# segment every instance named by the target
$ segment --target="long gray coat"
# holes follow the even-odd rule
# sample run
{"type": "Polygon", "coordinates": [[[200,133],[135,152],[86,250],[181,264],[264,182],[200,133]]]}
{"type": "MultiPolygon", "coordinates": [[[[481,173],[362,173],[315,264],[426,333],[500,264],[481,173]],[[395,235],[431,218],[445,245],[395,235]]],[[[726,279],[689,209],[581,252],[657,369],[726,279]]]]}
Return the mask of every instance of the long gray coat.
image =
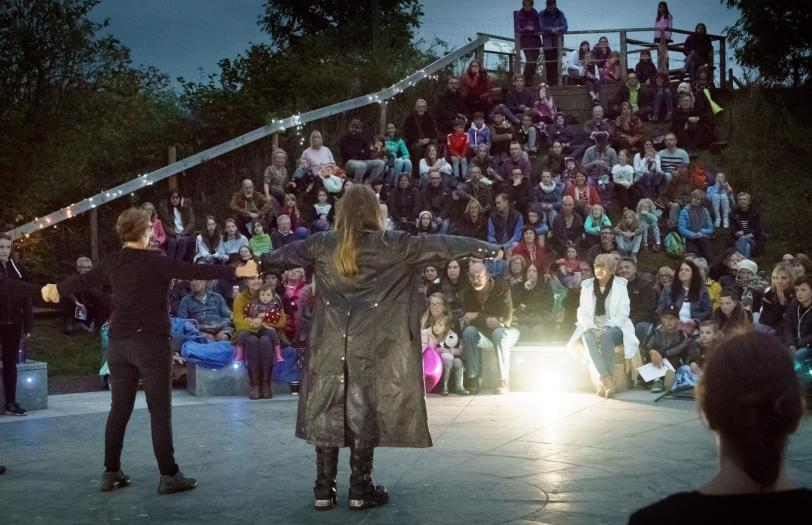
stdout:
{"type": "Polygon", "coordinates": [[[419,324],[423,306],[416,293],[416,269],[429,263],[470,256],[493,257],[499,247],[474,239],[441,235],[413,237],[401,232],[365,232],[358,240],[358,258],[359,272],[354,278],[344,278],[331,259],[337,240],[335,232],[320,233],[273,251],[262,259],[262,269],[313,268],[316,302],[300,392],[296,436],[318,446],[387,447],[429,447],[432,443],[427,424],[419,324]]]}

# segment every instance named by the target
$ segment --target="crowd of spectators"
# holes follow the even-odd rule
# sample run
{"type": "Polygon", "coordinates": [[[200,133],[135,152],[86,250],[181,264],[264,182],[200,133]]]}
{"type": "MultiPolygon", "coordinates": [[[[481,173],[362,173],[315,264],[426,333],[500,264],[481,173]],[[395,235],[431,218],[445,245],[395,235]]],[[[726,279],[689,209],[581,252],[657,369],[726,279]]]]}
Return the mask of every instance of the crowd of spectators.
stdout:
{"type": "MultiPolygon", "coordinates": [[[[313,129],[308,146],[292,163],[293,152],[275,149],[260,180],[244,179],[229,201],[230,212],[223,220],[209,215],[198,225],[191,200],[174,189],[158,206],[142,204],[152,215],[154,247],[179,260],[238,265],[310,235],[330,229],[336,205],[351,184],[370,184],[378,196],[389,227],[416,235],[453,234],[486,240],[504,248],[506,261],[440,261],[419,277],[424,300],[439,295],[447,305],[447,316],[427,340],[451,332],[458,334],[462,348],[445,361],[465,370],[466,385],[444,382],[443,392],[479,390],[480,347],[491,345],[498,349],[500,390],[508,390],[509,348],[520,338],[564,338],[578,325],[583,284],[594,275],[604,282],[622,282],[611,294],[628,293],[633,330],[624,329],[622,340],[627,346],[635,335],[643,360],[690,365],[688,350],[711,320],[724,333],[750,326],[779,335],[804,357],[811,340],[803,275],[808,273],[808,260],[800,254],[774,270],[771,283],[759,274],[752,258],[764,252],[767,236],[752,196],[735,190],[736,177],[702,164],[695,155],[715,140],[713,116],[703,91],[711,85],[702,23],[688,41],[690,82],[672,82],[666,71],[659,71],[647,51],[634,68],[624,72],[604,36],[591,49],[588,40],[570,55],[563,72],[575,82],[586,82],[596,99],[601,82],[623,83],[607,109],[596,103],[590,119],[579,124],[558,109],[548,87],[558,80],[550,75],[536,85],[532,32],[546,40],[566,30],[566,19],[553,2],[539,15],[526,0],[515,21],[529,28],[520,39],[529,65],[504,93],[478,60],[472,60],[460,77],[449,76],[446,89],[433,101],[418,99],[403,122],[388,122],[378,137],[365,132],[362,120],[353,117],[342,137],[328,137],[313,129]],[[680,258],[678,266],[661,268],[655,276],[638,270],[638,260],[648,252],[666,251],[680,258]],[[687,338],[679,352],[662,348],[669,336],[656,331],[676,329],[687,338]],[[648,121],[671,121],[671,131],[654,137],[648,121]],[[729,249],[725,254],[714,252],[729,239],[729,249]],[[338,156],[326,145],[338,143],[338,156]],[[492,307],[480,317],[468,315],[492,307]]],[[[194,318],[213,340],[230,339],[266,367],[274,365],[279,347],[305,340],[302,302],[312,295],[303,268],[264,282],[240,283],[233,280],[179,287],[172,313],[194,318]],[[269,324],[266,309],[250,307],[270,285],[284,315],[269,324]]],[[[105,308],[89,297],[75,301],[94,324],[105,308]]],[[[670,15],[661,1],[657,22],[669,18],[655,37],[669,39],[670,15]]],[[[601,336],[590,339],[590,347],[601,347],[601,336]]],[[[609,358],[596,349],[592,361],[609,358]]],[[[615,333],[604,338],[607,345],[619,339],[615,333]]]]}

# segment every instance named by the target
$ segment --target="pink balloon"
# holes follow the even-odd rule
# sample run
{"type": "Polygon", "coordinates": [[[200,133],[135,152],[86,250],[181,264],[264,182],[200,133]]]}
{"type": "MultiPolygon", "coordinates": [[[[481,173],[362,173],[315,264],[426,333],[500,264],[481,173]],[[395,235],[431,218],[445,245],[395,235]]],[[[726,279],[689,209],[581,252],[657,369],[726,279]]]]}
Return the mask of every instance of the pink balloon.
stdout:
{"type": "Polygon", "coordinates": [[[426,392],[432,392],[434,388],[438,385],[441,379],[443,371],[443,364],[440,352],[435,346],[428,346],[423,353],[423,366],[425,386],[426,392]]]}

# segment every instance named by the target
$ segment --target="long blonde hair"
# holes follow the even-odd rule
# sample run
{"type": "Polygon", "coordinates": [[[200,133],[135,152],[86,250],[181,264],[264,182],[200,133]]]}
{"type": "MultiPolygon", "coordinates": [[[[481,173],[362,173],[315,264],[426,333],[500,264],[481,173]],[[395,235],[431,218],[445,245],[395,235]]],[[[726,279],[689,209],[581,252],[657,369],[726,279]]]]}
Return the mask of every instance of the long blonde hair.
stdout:
{"type": "Polygon", "coordinates": [[[351,185],[337,204],[337,209],[334,224],[334,229],[339,239],[333,257],[336,265],[340,273],[346,277],[353,277],[358,273],[357,252],[357,241],[359,234],[365,231],[383,232],[384,228],[381,212],[376,195],[368,185],[351,185]]]}

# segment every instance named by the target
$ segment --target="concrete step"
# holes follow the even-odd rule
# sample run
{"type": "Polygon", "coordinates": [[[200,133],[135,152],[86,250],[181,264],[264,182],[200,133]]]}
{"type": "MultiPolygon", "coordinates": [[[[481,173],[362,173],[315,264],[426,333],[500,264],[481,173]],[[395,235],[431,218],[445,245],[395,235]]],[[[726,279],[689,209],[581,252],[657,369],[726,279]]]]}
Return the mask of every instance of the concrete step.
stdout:
{"type": "MultiPolygon", "coordinates": [[[[523,342],[513,347],[510,356],[510,385],[512,391],[531,392],[559,392],[566,391],[589,392],[593,389],[589,374],[588,363],[583,362],[565,348],[566,342],[555,342],[535,343],[523,342]]],[[[495,350],[491,347],[482,350],[482,389],[491,390],[498,386],[499,376],[497,371],[495,350]]]]}

